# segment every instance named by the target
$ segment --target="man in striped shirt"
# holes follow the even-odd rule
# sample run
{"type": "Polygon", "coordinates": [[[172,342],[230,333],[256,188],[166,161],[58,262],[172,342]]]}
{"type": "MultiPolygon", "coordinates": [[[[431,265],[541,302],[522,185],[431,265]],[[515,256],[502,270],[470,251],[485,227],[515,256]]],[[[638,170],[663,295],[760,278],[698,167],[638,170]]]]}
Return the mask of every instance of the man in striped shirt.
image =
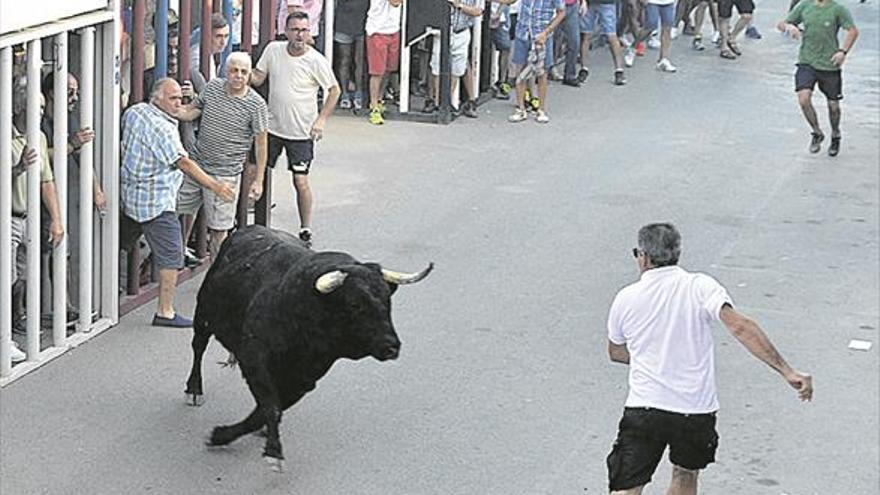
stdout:
{"type": "MultiPolygon", "coordinates": [[[[180,120],[187,121],[201,117],[200,131],[195,146],[194,158],[206,172],[216,180],[228,184],[238,196],[243,168],[251,145],[255,145],[257,172],[249,192],[250,199],[255,200],[261,196],[267,157],[268,108],[266,103],[248,84],[252,64],[250,56],[244,52],[233,52],[226,61],[226,78],[213,78],[190,105],[186,106],[179,116],[180,120]]],[[[192,224],[191,219],[202,206],[210,234],[210,252],[214,260],[227,233],[234,225],[236,213],[236,204],[220,200],[209,188],[202,186],[193,178],[185,177],[178,196],[178,213],[190,217],[186,224],[186,236],[188,240],[192,224]]]]}
{"type": "Polygon", "coordinates": [[[234,201],[235,193],[227,184],[217,181],[202,171],[198,164],[190,159],[182,144],[178,133],[176,116],[181,112],[182,93],[178,82],[165,77],[154,84],[149,103],[139,103],[129,108],[123,116],[121,155],[122,161],[120,174],[121,200],[126,230],[143,231],[151,250],[153,261],[160,273],[158,306],[153,321],[153,326],[190,327],[193,321],[174,313],[173,298],[177,282],[177,271],[183,267],[183,246],[180,226],[176,212],[177,195],[185,173],[226,201],[234,201]]]}

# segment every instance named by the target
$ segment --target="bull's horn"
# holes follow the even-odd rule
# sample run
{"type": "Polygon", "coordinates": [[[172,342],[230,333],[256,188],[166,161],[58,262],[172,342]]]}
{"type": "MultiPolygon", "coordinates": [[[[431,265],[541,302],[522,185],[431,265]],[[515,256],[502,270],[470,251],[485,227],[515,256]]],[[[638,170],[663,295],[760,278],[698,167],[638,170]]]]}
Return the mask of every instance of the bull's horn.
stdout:
{"type": "Polygon", "coordinates": [[[322,294],[328,294],[341,286],[348,275],[347,273],[337,270],[323,274],[316,280],[315,289],[322,294]]]}
{"type": "Polygon", "coordinates": [[[433,269],[434,265],[433,263],[429,263],[428,267],[421,272],[409,274],[391,271],[383,268],[382,271],[383,277],[386,282],[399,285],[410,284],[418,282],[425,278],[433,269]]]}

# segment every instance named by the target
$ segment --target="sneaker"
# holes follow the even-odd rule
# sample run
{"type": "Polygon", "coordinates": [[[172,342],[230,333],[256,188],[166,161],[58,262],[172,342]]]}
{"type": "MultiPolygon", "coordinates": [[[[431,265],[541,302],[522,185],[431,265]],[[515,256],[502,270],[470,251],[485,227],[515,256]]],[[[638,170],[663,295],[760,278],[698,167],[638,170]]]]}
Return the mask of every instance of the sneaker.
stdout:
{"type": "Polygon", "coordinates": [[[649,39],[647,42],[647,47],[651,49],[659,49],[661,45],[661,43],[659,37],[655,32],[649,39]]]}
{"type": "Polygon", "coordinates": [[[549,123],[550,119],[549,117],[543,109],[538,109],[536,112],[536,116],[535,118],[536,122],[543,124],[548,123],[549,123]]]}
{"type": "Polygon", "coordinates": [[[386,110],[386,107],[384,101],[379,101],[376,106],[375,108],[379,110],[382,114],[384,114],[386,110]]]}
{"type": "Polygon", "coordinates": [[[588,78],[589,74],[589,69],[586,67],[582,67],[579,71],[577,75],[577,79],[580,83],[584,83],[588,78]]]}
{"type": "Polygon", "coordinates": [[[510,92],[511,88],[509,83],[504,82],[497,82],[493,87],[494,92],[494,96],[496,99],[507,100],[510,98],[510,92]]]}
{"type": "Polygon", "coordinates": [[[517,107],[514,113],[508,117],[508,122],[515,123],[522,122],[528,119],[528,112],[523,108],[517,107]]]}
{"type": "Polygon", "coordinates": [[[711,41],[716,47],[720,47],[721,40],[721,36],[719,31],[714,31],[711,37],[711,41]]]}
{"type": "Polygon", "coordinates": [[[821,144],[824,140],[824,135],[821,133],[812,132],[811,135],[811,141],[809,149],[810,153],[814,153],[814,154],[819,152],[821,148],[821,144]]]}
{"type": "Polygon", "coordinates": [[[624,72],[623,70],[616,70],[614,74],[614,84],[618,86],[620,86],[625,85],[627,81],[625,77],[624,72]]]}
{"type": "Polygon", "coordinates": [[[347,93],[343,95],[342,96],[339,102],[339,108],[342,109],[351,109],[352,107],[352,102],[348,93],[347,93]]]}
{"type": "Polygon", "coordinates": [[[531,110],[537,112],[541,107],[541,100],[537,97],[533,97],[529,99],[528,98],[527,102],[531,110]]]}
{"type": "Polygon", "coordinates": [[[645,55],[646,51],[646,47],[645,42],[640,42],[636,44],[635,50],[635,54],[640,57],[645,55]]]}
{"type": "Polygon", "coordinates": [[[352,101],[353,108],[355,111],[359,111],[363,109],[363,100],[361,95],[360,94],[356,94],[352,101]]]}
{"type": "Polygon", "coordinates": [[[371,124],[376,125],[380,125],[384,124],[384,119],[382,115],[382,112],[379,107],[374,107],[370,112],[369,116],[369,120],[371,124]]]}
{"type": "Polygon", "coordinates": [[[426,113],[428,114],[436,112],[438,110],[438,106],[435,103],[432,98],[426,98],[425,101],[422,111],[422,113],[426,113]]]}
{"type": "Polygon", "coordinates": [[[176,328],[191,328],[193,324],[192,320],[188,319],[177,314],[176,314],[171,318],[165,318],[155,314],[152,322],[152,326],[176,328]]]}
{"type": "Polygon", "coordinates": [[[633,48],[629,47],[625,50],[624,57],[623,56],[626,67],[632,67],[634,63],[636,52],[633,48]]]}
{"type": "Polygon", "coordinates": [[[11,362],[14,363],[25,361],[27,358],[26,354],[22,351],[20,349],[15,341],[12,341],[10,346],[11,362]]]}
{"type": "Polygon", "coordinates": [[[670,31],[670,38],[673,40],[677,39],[680,35],[680,31],[677,27],[673,27],[670,31]]]}
{"type": "Polygon", "coordinates": [[[706,47],[705,46],[703,42],[702,37],[701,35],[695,35],[693,40],[692,41],[692,48],[697,51],[704,51],[706,47]]]}
{"type": "Polygon", "coordinates": [[[673,73],[677,71],[677,69],[667,58],[663,58],[657,63],[656,68],[662,72],[673,73]]]}
{"type": "Polygon", "coordinates": [[[841,137],[839,136],[836,137],[832,136],[831,138],[831,142],[830,146],[828,150],[828,156],[834,157],[839,154],[841,137]]]}
{"type": "Polygon", "coordinates": [[[302,241],[307,248],[311,248],[312,244],[313,236],[311,229],[307,227],[303,227],[305,228],[301,228],[298,234],[299,239],[302,241]]]}
{"type": "Polygon", "coordinates": [[[202,264],[204,260],[198,257],[194,249],[187,247],[184,252],[184,263],[187,268],[194,268],[202,264]]]}
{"type": "Polygon", "coordinates": [[[472,118],[478,118],[477,108],[474,100],[470,100],[466,102],[461,106],[461,112],[465,117],[472,118]]]}
{"type": "Polygon", "coordinates": [[[563,85],[578,88],[582,85],[579,79],[575,78],[573,79],[563,79],[562,82],[563,85]]]}
{"type": "Polygon", "coordinates": [[[745,34],[749,38],[758,40],[762,39],[762,35],[754,25],[751,25],[746,29],[745,34]]]}

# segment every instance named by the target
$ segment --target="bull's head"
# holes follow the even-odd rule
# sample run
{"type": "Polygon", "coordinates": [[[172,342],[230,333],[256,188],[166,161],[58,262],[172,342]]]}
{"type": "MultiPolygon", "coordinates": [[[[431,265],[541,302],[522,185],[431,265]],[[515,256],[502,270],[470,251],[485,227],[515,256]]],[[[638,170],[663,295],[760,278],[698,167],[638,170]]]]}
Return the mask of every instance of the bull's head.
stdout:
{"type": "Polygon", "coordinates": [[[390,298],[399,285],[411,284],[423,280],[433,269],[433,262],[427,268],[418,273],[403,273],[384,269],[375,264],[366,263],[339,267],[335,270],[324,273],[316,279],[315,289],[318,293],[330,297],[345,307],[335,308],[345,321],[344,326],[346,343],[350,350],[348,357],[355,359],[370,355],[381,361],[396,359],[399,354],[401,345],[392,323],[390,298]]]}

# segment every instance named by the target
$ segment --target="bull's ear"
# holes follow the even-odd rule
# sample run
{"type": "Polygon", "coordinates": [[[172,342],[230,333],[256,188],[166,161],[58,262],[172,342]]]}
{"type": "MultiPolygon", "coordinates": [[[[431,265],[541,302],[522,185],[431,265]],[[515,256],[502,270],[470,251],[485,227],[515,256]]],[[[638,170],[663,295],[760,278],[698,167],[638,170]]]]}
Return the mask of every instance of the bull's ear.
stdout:
{"type": "Polygon", "coordinates": [[[389,288],[391,296],[395,293],[399,285],[386,279],[384,275],[384,271],[380,264],[372,262],[368,262],[363,264],[368,267],[373,271],[379,274],[383,279],[386,283],[389,288]]]}
{"type": "Polygon", "coordinates": [[[335,270],[322,275],[315,281],[315,289],[322,294],[328,294],[341,286],[344,282],[348,274],[339,270],[335,270]]]}

